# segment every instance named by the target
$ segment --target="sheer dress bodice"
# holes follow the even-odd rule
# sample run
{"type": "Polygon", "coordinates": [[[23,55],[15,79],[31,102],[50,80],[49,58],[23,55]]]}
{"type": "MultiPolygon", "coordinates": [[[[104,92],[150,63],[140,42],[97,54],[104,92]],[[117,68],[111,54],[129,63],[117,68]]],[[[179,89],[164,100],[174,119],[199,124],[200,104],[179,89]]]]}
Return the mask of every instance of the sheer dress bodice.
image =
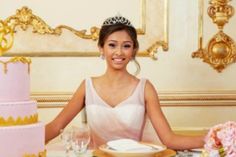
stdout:
{"type": "Polygon", "coordinates": [[[91,147],[96,148],[102,144],[105,144],[107,141],[116,139],[125,138],[130,138],[136,140],[141,140],[145,121],[145,111],[144,94],[144,90],[146,79],[140,79],[140,80],[133,92],[130,96],[118,104],[114,107],[106,103],[98,94],[95,89],[91,77],[86,80],[86,94],[85,98],[87,121],[89,126],[91,130],[91,147]]]}

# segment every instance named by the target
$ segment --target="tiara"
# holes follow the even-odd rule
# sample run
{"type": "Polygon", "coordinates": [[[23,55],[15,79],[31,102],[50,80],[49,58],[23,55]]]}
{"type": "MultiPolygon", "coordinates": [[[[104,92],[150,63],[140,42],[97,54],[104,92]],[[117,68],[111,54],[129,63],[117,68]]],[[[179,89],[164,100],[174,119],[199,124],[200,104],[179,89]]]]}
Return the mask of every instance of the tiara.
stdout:
{"type": "Polygon", "coordinates": [[[107,18],[105,21],[104,21],[102,26],[107,26],[119,24],[123,24],[124,25],[133,27],[130,21],[124,17],[119,15],[116,16],[107,18]]]}

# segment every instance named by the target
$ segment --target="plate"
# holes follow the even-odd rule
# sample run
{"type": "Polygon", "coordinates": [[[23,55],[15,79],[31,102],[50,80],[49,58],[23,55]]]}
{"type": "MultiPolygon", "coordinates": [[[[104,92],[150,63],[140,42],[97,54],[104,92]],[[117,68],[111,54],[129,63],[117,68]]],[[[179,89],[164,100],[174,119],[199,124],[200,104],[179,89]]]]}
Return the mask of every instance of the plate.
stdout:
{"type": "Polygon", "coordinates": [[[197,148],[195,149],[191,149],[189,150],[193,152],[202,153],[204,150],[204,148],[197,148]]]}
{"type": "Polygon", "coordinates": [[[155,155],[156,154],[165,150],[166,150],[166,147],[161,145],[157,145],[149,143],[141,143],[144,144],[153,148],[154,149],[149,150],[145,150],[141,151],[143,150],[123,151],[118,151],[110,148],[105,144],[100,146],[99,149],[104,152],[108,154],[113,157],[154,157],[155,155]]]}

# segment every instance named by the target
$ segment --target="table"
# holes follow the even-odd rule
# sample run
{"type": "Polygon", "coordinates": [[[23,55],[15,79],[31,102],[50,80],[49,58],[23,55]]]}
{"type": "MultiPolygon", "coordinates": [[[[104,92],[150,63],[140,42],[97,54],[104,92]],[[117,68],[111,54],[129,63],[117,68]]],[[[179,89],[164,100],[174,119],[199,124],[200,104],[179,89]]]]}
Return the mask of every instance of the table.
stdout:
{"type": "MultiPolygon", "coordinates": [[[[47,153],[47,157],[65,157],[65,152],[61,150],[61,151],[48,150],[47,153]]],[[[187,154],[187,152],[184,156],[184,154],[178,154],[172,157],[200,157],[200,153],[193,152],[192,154],[187,154]]],[[[83,156],[86,157],[95,157],[92,152],[92,150],[90,150],[83,156]]],[[[70,153],[69,157],[74,157],[76,156],[72,153],[74,152],[70,152],[70,153]]],[[[163,156],[157,156],[160,157],[165,157],[163,156]]],[[[105,156],[100,156],[103,157],[107,157],[105,156]]],[[[99,155],[98,157],[100,157],[99,155]]]]}
{"type": "MultiPolygon", "coordinates": [[[[168,149],[167,150],[155,156],[156,157],[200,157],[201,153],[202,152],[197,152],[181,151],[177,151],[177,154],[175,151],[168,149]]],[[[47,151],[47,157],[66,157],[66,155],[63,147],[60,142],[55,144],[49,145],[46,147],[47,151]]],[[[88,150],[84,156],[82,157],[110,157],[101,151],[97,150],[88,150]]],[[[73,152],[70,152],[69,155],[69,157],[76,157],[73,152]]]]}

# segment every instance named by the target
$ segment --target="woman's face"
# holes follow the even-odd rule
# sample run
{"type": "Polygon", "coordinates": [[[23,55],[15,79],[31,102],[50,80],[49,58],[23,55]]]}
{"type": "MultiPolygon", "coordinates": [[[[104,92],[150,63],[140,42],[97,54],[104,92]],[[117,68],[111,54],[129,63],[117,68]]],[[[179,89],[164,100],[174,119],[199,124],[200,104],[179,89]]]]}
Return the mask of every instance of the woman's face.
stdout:
{"type": "Polygon", "coordinates": [[[103,47],[99,47],[100,51],[105,58],[107,62],[108,68],[112,68],[118,70],[126,69],[126,67],[130,60],[132,59],[134,51],[134,44],[131,38],[127,32],[123,30],[112,33],[108,36],[104,43],[104,45],[103,47]]]}

